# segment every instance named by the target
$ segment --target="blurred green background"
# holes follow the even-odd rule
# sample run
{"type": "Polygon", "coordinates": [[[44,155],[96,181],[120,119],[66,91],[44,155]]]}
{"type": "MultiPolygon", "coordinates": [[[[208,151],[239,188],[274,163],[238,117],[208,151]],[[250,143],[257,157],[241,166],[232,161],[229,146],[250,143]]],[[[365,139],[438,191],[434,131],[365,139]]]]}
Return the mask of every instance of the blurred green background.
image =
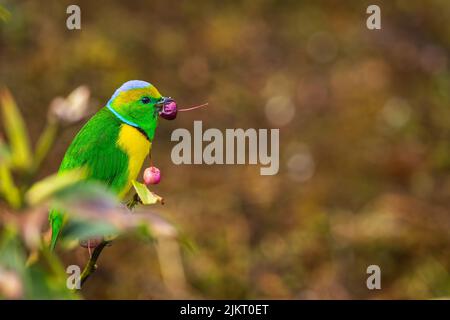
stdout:
{"type": "MultiPolygon", "coordinates": [[[[450,296],[450,147],[450,85],[449,62],[450,34],[450,2],[442,0],[424,1],[292,1],[256,0],[219,2],[207,1],[2,1],[11,16],[0,22],[0,84],[10,89],[23,113],[33,142],[43,129],[49,104],[55,96],[65,96],[80,84],[90,87],[92,109],[97,110],[105,104],[117,87],[127,80],[140,79],[153,83],[163,95],[174,97],[182,107],[209,101],[209,108],[182,114],[174,121],[160,121],[152,151],[154,164],[162,170],[163,180],[154,190],[166,198],[166,205],[154,209],[173,223],[192,244],[192,249],[181,246],[181,261],[163,261],[154,246],[129,239],[119,239],[104,251],[99,261],[99,269],[82,290],[82,295],[87,299],[230,298],[306,299],[327,298],[433,298],[450,296]],[[274,176],[259,176],[259,166],[241,165],[174,165],[170,159],[172,130],[182,127],[192,130],[193,120],[203,120],[203,128],[280,128],[280,172],[274,176]],[[378,3],[382,13],[382,30],[371,31],[366,28],[366,7],[378,3]],[[71,31],[66,28],[66,7],[77,3],[81,8],[82,29],[71,31]],[[382,274],[381,290],[368,291],[366,267],[379,264],[382,274]],[[178,277],[175,282],[165,280],[164,271],[176,266],[178,277]]],[[[64,130],[38,177],[44,177],[56,171],[67,147],[82,124],[64,130]]],[[[65,264],[83,264],[88,256],[86,250],[80,249],[61,253],[65,264]]]]}

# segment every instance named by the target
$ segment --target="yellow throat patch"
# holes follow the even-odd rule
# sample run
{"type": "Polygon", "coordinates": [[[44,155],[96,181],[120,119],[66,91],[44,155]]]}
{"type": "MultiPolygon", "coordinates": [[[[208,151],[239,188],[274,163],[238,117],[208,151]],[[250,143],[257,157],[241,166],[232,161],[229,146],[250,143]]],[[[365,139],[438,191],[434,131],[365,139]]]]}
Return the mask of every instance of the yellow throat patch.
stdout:
{"type": "Polygon", "coordinates": [[[130,188],[133,180],[135,180],[140,171],[143,164],[145,158],[149,153],[151,146],[151,142],[148,141],[144,135],[135,128],[129,125],[123,124],[120,129],[119,136],[116,144],[127,154],[129,158],[128,173],[128,180],[126,185],[123,190],[119,193],[119,197],[122,198],[126,195],[130,188]]]}

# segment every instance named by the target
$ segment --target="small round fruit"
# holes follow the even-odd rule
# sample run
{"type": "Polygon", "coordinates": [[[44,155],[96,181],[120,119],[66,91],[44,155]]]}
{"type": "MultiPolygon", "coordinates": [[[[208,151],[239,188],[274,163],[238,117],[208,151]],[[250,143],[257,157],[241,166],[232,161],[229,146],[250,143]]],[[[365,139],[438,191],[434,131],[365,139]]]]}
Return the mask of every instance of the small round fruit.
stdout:
{"type": "Polygon", "coordinates": [[[172,120],[176,118],[177,114],[177,105],[175,101],[171,100],[164,104],[160,114],[161,117],[167,120],[172,120]]]}
{"type": "Polygon", "coordinates": [[[159,169],[155,167],[152,166],[145,169],[143,176],[144,182],[146,185],[157,184],[160,182],[161,178],[161,174],[159,169]]]}

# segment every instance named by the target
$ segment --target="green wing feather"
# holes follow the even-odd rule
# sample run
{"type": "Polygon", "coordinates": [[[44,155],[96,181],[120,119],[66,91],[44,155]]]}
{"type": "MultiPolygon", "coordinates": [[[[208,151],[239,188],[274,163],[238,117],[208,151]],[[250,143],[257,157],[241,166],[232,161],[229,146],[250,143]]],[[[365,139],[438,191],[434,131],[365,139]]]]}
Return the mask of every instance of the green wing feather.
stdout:
{"type": "MultiPolygon", "coordinates": [[[[87,180],[104,182],[112,191],[117,193],[121,192],[127,183],[128,175],[128,155],[116,145],[120,130],[121,122],[108,110],[103,108],[89,120],[76,136],[67,151],[61,164],[59,171],[60,172],[76,168],[85,167],[88,169],[88,176],[87,180]]],[[[56,210],[51,210],[49,214],[49,218],[52,229],[52,235],[50,248],[53,250],[55,246],[64,221],[64,212],[56,210]]]]}

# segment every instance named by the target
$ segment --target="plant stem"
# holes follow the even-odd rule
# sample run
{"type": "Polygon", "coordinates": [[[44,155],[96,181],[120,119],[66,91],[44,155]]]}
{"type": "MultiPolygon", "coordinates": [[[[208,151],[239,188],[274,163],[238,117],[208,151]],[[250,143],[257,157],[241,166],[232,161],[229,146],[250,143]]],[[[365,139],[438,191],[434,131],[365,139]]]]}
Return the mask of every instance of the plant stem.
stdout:
{"type": "Polygon", "coordinates": [[[142,202],[138,194],[136,193],[135,193],[132,198],[127,204],[127,208],[131,211],[133,210],[136,205],[142,203],[142,202]]]}
{"type": "Polygon", "coordinates": [[[81,275],[81,279],[80,280],[81,286],[83,286],[85,282],[90,276],[92,274],[96,271],[97,267],[96,263],[102,251],[110,242],[111,241],[102,241],[94,250],[92,254],[81,275]]]}
{"type": "MultiPolygon", "coordinates": [[[[86,280],[96,271],[97,267],[96,263],[102,251],[111,241],[106,241],[104,240],[95,248],[82,273],[80,278],[80,282],[81,286],[83,286],[86,280]]],[[[128,209],[131,210],[139,203],[141,203],[141,201],[139,197],[136,193],[127,205],[128,209]]]]}

